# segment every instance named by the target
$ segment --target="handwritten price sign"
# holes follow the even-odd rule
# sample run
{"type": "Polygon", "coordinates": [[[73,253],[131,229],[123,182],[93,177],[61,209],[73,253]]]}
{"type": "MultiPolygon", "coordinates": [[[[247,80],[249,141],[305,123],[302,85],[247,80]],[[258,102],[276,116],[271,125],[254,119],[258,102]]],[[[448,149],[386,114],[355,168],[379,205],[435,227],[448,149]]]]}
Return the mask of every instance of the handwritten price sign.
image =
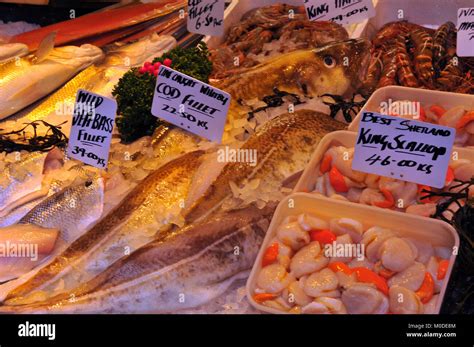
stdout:
{"type": "Polygon", "coordinates": [[[331,21],[344,25],[361,22],[376,15],[372,0],[334,0],[330,1],[318,0],[304,0],[305,7],[308,19],[314,21],[318,20],[331,21]]]}
{"type": "Polygon", "coordinates": [[[352,166],[354,170],[370,173],[439,188],[444,186],[445,179],[455,135],[455,129],[417,121],[383,115],[371,112],[363,112],[359,128],[352,166]]]}
{"type": "Polygon", "coordinates": [[[69,157],[74,158],[90,165],[103,169],[107,167],[111,139],[117,107],[115,100],[84,90],[79,89],[77,92],[67,153],[69,157]]]}
{"type": "Polygon", "coordinates": [[[158,74],[152,107],[151,111],[153,115],[200,136],[204,137],[212,141],[220,142],[221,141],[230,101],[230,95],[227,93],[165,66],[161,65],[158,74]]]}
{"type": "Polygon", "coordinates": [[[474,56],[474,7],[472,8],[462,8],[458,9],[457,36],[457,55],[461,57],[465,57],[474,56]]]}
{"type": "Polygon", "coordinates": [[[222,36],[224,32],[223,20],[224,14],[224,0],[188,0],[188,13],[187,28],[189,32],[205,35],[218,36],[222,36]]]}

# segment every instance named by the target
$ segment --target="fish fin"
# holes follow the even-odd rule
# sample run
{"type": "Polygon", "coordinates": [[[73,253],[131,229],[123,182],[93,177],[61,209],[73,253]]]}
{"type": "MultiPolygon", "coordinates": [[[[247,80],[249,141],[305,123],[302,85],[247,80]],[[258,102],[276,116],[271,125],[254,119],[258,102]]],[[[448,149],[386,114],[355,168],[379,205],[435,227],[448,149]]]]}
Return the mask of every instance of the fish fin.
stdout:
{"type": "Polygon", "coordinates": [[[46,59],[54,47],[55,43],[55,39],[57,34],[56,30],[46,35],[39,45],[33,57],[33,63],[36,64],[40,63],[46,59]]]}

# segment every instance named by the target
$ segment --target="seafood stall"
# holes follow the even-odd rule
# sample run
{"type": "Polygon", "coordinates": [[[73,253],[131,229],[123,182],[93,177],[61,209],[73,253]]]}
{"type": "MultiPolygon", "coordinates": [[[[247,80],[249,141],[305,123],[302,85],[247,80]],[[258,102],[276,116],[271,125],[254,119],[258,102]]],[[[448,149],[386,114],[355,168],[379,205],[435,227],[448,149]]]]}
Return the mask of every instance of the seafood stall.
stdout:
{"type": "Polygon", "coordinates": [[[0,314],[142,314],[262,314],[474,314],[474,49],[474,4],[468,0],[372,0],[348,1],[258,0],[206,1],[160,0],[152,1],[126,1],[48,24],[35,19],[33,11],[22,25],[0,16],[0,314]]]}

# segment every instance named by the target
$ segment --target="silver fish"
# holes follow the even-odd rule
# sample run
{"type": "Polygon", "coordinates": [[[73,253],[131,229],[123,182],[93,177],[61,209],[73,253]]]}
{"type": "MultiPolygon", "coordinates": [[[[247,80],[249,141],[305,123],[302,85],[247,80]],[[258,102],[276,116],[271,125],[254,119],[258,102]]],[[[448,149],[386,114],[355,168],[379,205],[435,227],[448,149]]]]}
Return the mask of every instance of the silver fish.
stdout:
{"type": "MultiPolygon", "coordinates": [[[[31,225],[47,229],[54,229],[59,231],[59,236],[53,251],[49,253],[49,260],[51,260],[79,237],[94,223],[101,217],[103,211],[104,197],[104,179],[98,175],[94,179],[81,184],[68,187],[44,200],[24,216],[16,226],[31,225]]],[[[40,262],[31,262],[29,268],[25,267],[22,263],[20,274],[20,268],[16,273],[17,277],[38,266],[40,262]]],[[[31,277],[32,273],[28,273],[17,281],[7,284],[7,286],[17,285],[28,278],[31,277]]],[[[5,276],[1,274],[2,270],[0,265],[0,275],[5,281],[5,276]]],[[[11,226],[7,228],[15,228],[15,226],[11,226]]]]}
{"type": "MultiPolygon", "coordinates": [[[[90,313],[94,312],[121,313],[168,312],[198,306],[223,293],[234,279],[241,277],[252,265],[276,205],[277,201],[270,201],[261,210],[253,203],[228,210],[225,203],[234,198],[229,184],[233,181],[239,186],[252,179],[259,179],[262,184],[256,188],[256,196],[264,196],[267,183],[278,190],[285,178],[304,168],[319,141],[326,133],[344,128],[344,125],[323,114],[302,109],[292,114],[281,115],[268,122],[242,146],[243,150],[256,150],[259,157],[257,167],[250,163],[228,163],[209,188],[186,214],[188,225],[157,236],[156,240],[121,259],[90,281],[80,283],[75,289],[40,302],[20,296],[40,287],[33,288],[30,284],[11,292],[0,312],[61,313],[90,313]],[[68,300],[74,295],[74,301],[68,300]]],[[[41,283],[41,275],[36,279],[41,283]]]]}

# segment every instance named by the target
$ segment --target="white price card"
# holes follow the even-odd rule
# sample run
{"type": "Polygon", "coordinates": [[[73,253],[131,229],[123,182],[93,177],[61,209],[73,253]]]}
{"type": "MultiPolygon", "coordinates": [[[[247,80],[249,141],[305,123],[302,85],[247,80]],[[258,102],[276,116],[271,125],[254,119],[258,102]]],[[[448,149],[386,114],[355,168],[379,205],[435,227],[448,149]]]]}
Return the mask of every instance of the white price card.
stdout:
{"type": "Polygon", "coordinates": [[[205,35],[216,36],[222,36],[224,32],[224,10],[225,0],[188,0],[188,7],[187,28],[189,32],[205,35]]]}
{"type": "Polygon", "coordinates": [[[353,23],[358,23],[375,16],[375,9],[371,0],[304,0],[305,9],[309,20],[318,21],[316,20],[328,21],[332,21],[342,25],[345,25],[353,23]]]}
{"type": "Polygon", "coordinates": [[[103,169],[107,167],[111,138],[117,109],[117,105],[115,100],[85,90],[79,89],[77,93],[76,98],[69,141],[66,155],[98,168],[103,169]]]}
{"type": "Polygon", "coordinates": [[[363,112],[358,133],[352,165],[354,170],[370,173],[439,188],[444,186],[447,171],[455,135],[455,129],[447,127],[396,117],[388,116],[373,112],[363,112]]]}
{"type": "Polygon", "coordinates": [[[470,8],[462,8],[458,9],[457,34],[457,55],[461,57],[474,57],[474,7],[470,8]]]}
{"type": "Polygon", "coordinates": [[[230,95],[225,92],[184,74],[162,65],[161,64],[158,74],[156,83],[151,111],[153,115],[200,136],[204,137],[212,141],[221,142],[230,101],[230,95]]]}

